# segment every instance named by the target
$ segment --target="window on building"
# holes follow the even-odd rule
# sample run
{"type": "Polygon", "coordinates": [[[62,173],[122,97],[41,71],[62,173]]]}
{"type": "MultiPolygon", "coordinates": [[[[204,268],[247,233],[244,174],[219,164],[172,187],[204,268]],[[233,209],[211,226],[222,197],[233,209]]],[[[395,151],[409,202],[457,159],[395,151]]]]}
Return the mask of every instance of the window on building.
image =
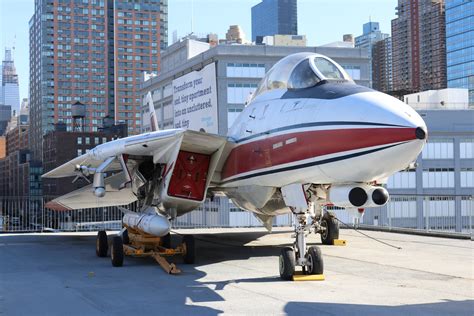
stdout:
{"type": "Polygon", "coordinates": [[[473,159],[474,157],[474,139],[462,139],[460,142],[460,158],[463,159],[473,159]]]}
{"type": "Polygon", "coordinates": [[[227,103],[232,104],[244,104],[249,100],[251,95],[254,93],[257,88],[257,84],[247,84],[235,83],[237,84],[229,83],[227,89],[227,103]]]}
{"type": "Polygon", "coordinates": [[[83,149],[77,149],[77,156],[81,156],[83,151],[81,150],[83,149]]]}
{"type": "Polygon", "coordinates": [[[387,187],[393,189],[412,188],[416,188],[416,172],[414,171],[403,171],[396,173],[388,179],[387,183],[387,187]]]}
{"type": "Polygon", "coordinates": [[[227,77],[250,78],[263,78],[265,75],[265,64],[239,63],[228,63],[226,69],[227,77]]]}
{"type": "Polygon", "coordinates": [[[422,153],[422,159],[453,159],[454,153],[453,139],[434,139],[430,139],[424,147],[422,153]]]}
{"type": "Polygon", "coordinates": [[[88,145],[90,144],[90,137],[85,137],[85,144],[88,145]]]}
{"type": "Polygon", "coordinates": [[[82,144],[82,137],[77,137],[77,144],[80,145],[82,144]]]}
{"type": "Polygon", "coordinates": [[[423,188],[454,188],[454,169],[450,168],[431,168],[423,170],[423,188]]]}
{"type": "MultiPolygon", "coordinates": [[[[472,211],[474,208],[474,199],[471,198],[473,197],[467,197],[467,196],[461,198],[461,215],[464,216],[472,216],[472,211]]],[[[470,228],[469,226],[466,228],[470,228]]]]}
{"type": "Polygon", "coordinates": [[[106,143],[107,142],[107,138],[105,137],[102,138],[102,143],[106,143]]]}
{"type": "Polygon", "coordinates": [[[474,168],[462,168],[460,171],[460,183],[461,187],[474,187],[474,168]]]}
{"type": "Polygon", "coordinates": [[[360,80],[361,78],[361,73],[360,66],[346,65],[342,65],[342,66],[344,69],[352,79],[356,80],[360,80]]]}
{"type": "Polygon", "coordinates": [[[228,128],[231,128],[234,123],[242,111],[242,109],[228,109],[227,120],[227,124],[228,128]]]}
{"type": "Polygon", "coordinates": [[[95,137],[94,142],[95,145],[97,145],[101,142],[100,141],[99,137],[95,137]]]}
{"type": "Polygon", "coordinates": [[[423,199],[423,215],[428,216],[432,218],[437,217],[455,216],[455,202],[453,197],[431,197],[428,199],[423,199]]]}
{"type": "Polygon", "coordinates": [[[415,218],[417,212],[416,197],[402,197],[404,198],[397,197],[393,197],[387,205],[387,213],[390,218],[415,218]]]}

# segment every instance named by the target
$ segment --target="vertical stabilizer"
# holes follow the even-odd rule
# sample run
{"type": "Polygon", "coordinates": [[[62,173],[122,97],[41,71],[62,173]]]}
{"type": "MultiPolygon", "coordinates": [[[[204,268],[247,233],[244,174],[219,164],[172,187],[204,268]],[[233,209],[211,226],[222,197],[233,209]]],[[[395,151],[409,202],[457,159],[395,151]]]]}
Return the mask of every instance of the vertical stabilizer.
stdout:
{"type": "Polygon", "coordinates": [[[149,110],[150,114],[149,119],[150,117],[150,123],[151,131],[158,131],[159,129],[158,123],[152,98],[151,92],[148,92],[146,99],[149,106],[149,110]]]}

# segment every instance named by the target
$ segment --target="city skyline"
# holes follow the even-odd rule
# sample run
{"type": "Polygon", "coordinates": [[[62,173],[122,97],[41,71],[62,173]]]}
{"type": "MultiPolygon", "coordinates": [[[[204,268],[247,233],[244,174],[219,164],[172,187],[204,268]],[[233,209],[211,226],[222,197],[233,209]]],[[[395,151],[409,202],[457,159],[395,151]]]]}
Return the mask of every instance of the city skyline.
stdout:
{"type": "MultiPolygon", "coordinates": [[[[342,40],[342,34],[351,33],[357,36],[362,34],[362,25],[370,20],[379,22],[381,31],[385,33],[391,33],[390,24],[395,15],[396,0],[367,0],[359,1],[355,7],[354,2],[349,0],[324,0],[320,1],[298,0],[298,32],[302,35],[307,35],[308,46],[317,46],[336,41],[342,40]],[[337,12],[337,15],[326,14],[329,12],[337,12]],[[352,10],[346,10],[349,5],[352,10]],[[337,22],[332,24],[335,17],[337,22]],[[331,28],[324,27],[331,24],[331,28]]],[[[172,44],[172,34],[176,30],[179,37],[190,34],[192,25],[196,34],[218,33],[219,38],[224,38],[230,24],[239,24],[249,39],[251,35],[251,7],[258,4],[261,0],[234,0],[226,2],[226,11],[222,13],[222,8],[216,5],[220,1],[210,0],[194,0],[194,7],[191,0],[178,0],[169,2],[169,44],[172,44]],[[194,18],[191,20],[192,12],[194,10],[194,18]],[[212,19],[205,18],[212,15],[212,19]]],[[[34,5],[34,0],[3,0],[0,4],[1,29],[0,36],[0,51],[4,52],[4,46],[11,47],[15,41],[14,59],[19,77],[20,91],[20,99],[28,97],[29,57],[28,59],[29,43],[28,37],[29,31],[29,21],[33,15],[34,5]],[[14,32],[10,32],[13,28],[14,32]]]]}

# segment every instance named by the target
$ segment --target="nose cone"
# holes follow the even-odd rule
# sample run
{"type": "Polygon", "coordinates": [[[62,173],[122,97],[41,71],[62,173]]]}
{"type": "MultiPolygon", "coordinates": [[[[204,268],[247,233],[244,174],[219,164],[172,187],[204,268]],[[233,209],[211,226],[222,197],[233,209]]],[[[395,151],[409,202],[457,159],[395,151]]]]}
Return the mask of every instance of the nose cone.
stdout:
{"type": "MultiPolygon", "coordinates": [[[[397,99],[382,93],[373,91],[354,95],[351,104],[352,108],[345,108],[346,112],[340,111],[336,114],[340,116],[351,115],[353,119],[368,127],[371,132],[365,136],[365,146],[366,154],[354,159],[352,164],[345,166],[338,165],[334,170],[327,169],[327,174],[340,172],[341,177],[338,181],[345,180],[349,177],[351,181],[374,181],[388,177],[399,171],[408,167],[412,162],[416,160],[426,142],[428,132],[425,122],[418,113],[409,106],[397,99]]],[[[351,140],[358,143],[359,138],[351,140]]]]}
{"type": "Polygon", "coordinates": [[[417,127],[415,131],[416,138],[420,140],[422,140],[426,139],[426,133],[425,129],[421,127],[417,127]]]}

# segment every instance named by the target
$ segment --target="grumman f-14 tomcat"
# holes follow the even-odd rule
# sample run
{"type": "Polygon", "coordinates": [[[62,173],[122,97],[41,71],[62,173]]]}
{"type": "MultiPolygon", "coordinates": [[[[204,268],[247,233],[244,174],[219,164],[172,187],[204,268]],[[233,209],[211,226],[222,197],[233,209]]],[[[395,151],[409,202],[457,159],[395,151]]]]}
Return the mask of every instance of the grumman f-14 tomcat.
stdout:
{"type": "Polygon", "coordinates": [[[138,200],[141,206],[139,213],[125,211],[123,232],[129,228],[157,236],[164,236],[170,233],[170,220],[189,212],[201,205],[207,197],[223,193],[237,206],[256,215],[269,230],[274,216],[289,213],[294,214],[295,246],[282,249],[280,256],[280,274],[283,279],[290,279],[298,265],[308,274],[322,274],[323,266],[320,249],[316,246],[307,247],[304,236],[310,232],[320,233],[323,244],[332,244],[339,234],[339,227],[335,216],[326,209],[328,205],[345,208],[357,214],[369,207],[384,206],[390,197],[383,185],[392,174],[410,167],[421,151],[427,139],[427,128],[422,118],[408,105],[386,94],[355,84],[342,67],[328,57],[313,53],[298,53],[283,58],[269,70],[244,109],[229,130],[227,137],[183,129],[156,130],[157,124],[150,94],[151,125],[154,131],[105,143],[42,176],[52,178],[72,176],[90,177],[92,181],[90,185],[49,202],[51,208],[66,210],[82,208],[126,205],[138,200]]]}

